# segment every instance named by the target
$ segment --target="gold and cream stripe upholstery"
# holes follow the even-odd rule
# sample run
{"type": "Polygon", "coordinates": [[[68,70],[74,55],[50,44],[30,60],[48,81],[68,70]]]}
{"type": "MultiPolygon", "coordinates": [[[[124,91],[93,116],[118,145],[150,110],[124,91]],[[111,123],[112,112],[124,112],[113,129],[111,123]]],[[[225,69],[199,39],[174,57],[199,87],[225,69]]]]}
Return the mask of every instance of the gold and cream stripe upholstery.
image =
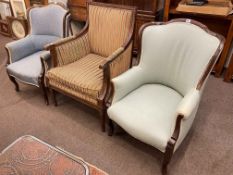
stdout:
{"type": "Polygon", "coordinates": [[[129,46],[119,57],[110,64],[110,77],[113,78],[119,75],[124,72],[130,68],[132,52],[132,48],[133,44],[131,41],[131,44],[129,46]]]}
{"type": "MultiPolygon", "coordinates": [[[[47,81],[49,86],[58,91],[61,91],[75,97],[77,97],[90,104],[98,105],[98,98],[104,95],[106,87],[104,81],[105,80],[103,69],[99,68],[102,63],[107,61],[108,58],[114,58],[114,53],[121,48],[124,50],[123,46],[128,40],[132,31],[132,26],[134,15],[133,10],[123,9],[111,7],[101,6],[94,4],[89,4],[89,25],[87,33],[78,38],[72,37],[71,38],[54,45],[53,49],[54,53],[54,57],[55,67],[48,71],[46,75],[47,81]]],[[[110,77],[112,78],[126,71],[130,66],[131,61],[132,41],[128,48],[110,64],[110,77]]]]}
{"type": "Polygon", "coordinates": [[[49,79],[49,84],[57,89],[61,89],[62,91],[70,93],[70,94],[86,100],[91,102],[97,104],[96,100],[102,87],[103,81],[103,72],[99,67],[100,63],[106,58],[93,54],[88,54],[88,55],[78,60],[73,63],[51,69],[47,74],[47,78],[49,79]]]}
{"type": "Polygon", "coordinates": [[[72,40],[67,42],[66,43],[56,47],[57,60],[57,66],[65,65],[71,63],[72,63],[85,56],[90,53],[90,48],[88,39],[88,35],[86,34],[81,37],[77,39],[72,40]]]}
{"type": "Polygon", "coordinates": [[[102,7],[93,5],[89,5],[89,30],[88,34],[89,38],[91,52],[98,54],[102,56],[107,57],[124,44],[128,38],[130,30],[132,26],[131,22],[133,17],[132,10],[121,9],[117,8],[102,7]]]}

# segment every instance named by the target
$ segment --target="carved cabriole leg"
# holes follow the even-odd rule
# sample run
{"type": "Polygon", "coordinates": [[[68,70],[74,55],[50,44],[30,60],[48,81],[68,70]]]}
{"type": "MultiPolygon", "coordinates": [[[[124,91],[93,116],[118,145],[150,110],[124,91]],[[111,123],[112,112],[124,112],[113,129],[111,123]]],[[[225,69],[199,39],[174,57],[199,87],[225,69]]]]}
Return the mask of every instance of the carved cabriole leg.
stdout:
{"type": "Polygon", "coordinates": [[[47,105],[49,105],[49,101],[47,93],[47,90],[44,83],[44,77],[42,76],[40,77],[39,77],[38,81],[43,94],[46,106],[47,105]]]}
{"type": "Polygon", "coordinates": [[[54,101],[54,105],[57,106],[58,106],[56,96],[56,91],[52,89],[52,96],[54,101]]]}
{"type": "Polygon", "coordinates": [[[18,93],[19,91],[19,86],[15,78],[11,76],[8,74],[9,79],[12,81],[15,86],[15,89],[18,93]]]}

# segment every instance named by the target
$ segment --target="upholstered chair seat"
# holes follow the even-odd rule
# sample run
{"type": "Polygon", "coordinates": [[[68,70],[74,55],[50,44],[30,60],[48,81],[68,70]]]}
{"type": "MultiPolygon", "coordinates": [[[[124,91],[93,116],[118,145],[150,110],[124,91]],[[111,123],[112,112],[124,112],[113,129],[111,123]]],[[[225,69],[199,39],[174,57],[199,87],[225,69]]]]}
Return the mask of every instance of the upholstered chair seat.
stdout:
{"type": "Polygon", "coordinates": [[[102,131],[105,131],[105,117],[106,109],[105,100],[109,92],[111,78],[121,74],[131,67],[131,56],[133,45],[132,39],[135,20],[136,8],[132,7],[113,6],[106,4],[91,2],[88,5],[88,19],[85,27],[78,35],[67,38],[51,44],[48,48],[52,54],[52,68],[48,71],[46,75],[48,87],[52,90],[55,102],[55,105],[57,105],[55,94],[59,92],[69,96],[99,111],[101,115],[101,125],[102,131]]]}
{"type": "Polygon", "coordinates": [[[21,81],[26,82],[29,84],[31,84],[39,87],[39,78],[42,72],[42,66],[40,58],[40,54],[45,53],[49,51],[39,51],[37,52],[32,54],[28,56],[24,57],[24,59],[22,59],[9,65],[7,68],[7,69],[9,75],[21,80],[21,81]]]}
{"type": "Polygon", "coordinates": [[[121,100],[117,102],[109,109],[108,113],[112,120],[113,120],[126,130],[129,134],[142,141],[159,149],[160,151],[165,152],[165,148],[170,137],[172,133],[172,129],[174,125],[176,118],[176,114],[175,116],[176,109],[181,101],[183,96],[173,89],[163,85],[159,84],[146,84],[141,86],[127,95],[121,100]]]}
{"type": "Polygon", "coordinates": [[[106,58],[100,56],[95,54],[88,54],[82,58],[70,64],[64,65],[66,66],[57,67],[48,71],[47,77],[49,78],[49,83],[55,88],[61,88],[65,91],[69,91],[71,94],[80,98],[88,98],[88,99],[93,105],[97,105],[98,101],[97,100],[103,85],[102,83],[103,79],[103,71],[98,67],[106,58]]]}
{"type": "Polygon", "coordinates": [[[213,66],[222,51],[224,39],[223,37],[208,30],[208,28],[198,22],[187,19],[179,19],[164,23],[151,23],[144,25],[141,29],[141,47],[138,64],[134,67],[121,75],[112,79],[112,92],[108,102],[109,107],[107,111],[109,118],[109,135],[113,135],[114,123],[117,124],[132,136],[160,150],[164,155],[163,167],[162,170],[165,175],[167,166],[173,154],[178,148],[190,129],[194,120],[205,84],[213,66]]]}
{"type": "Polygon", "coordinates": [[[48,64],[50,57],[50,52],[45,50],[44,47],[49,44],[56,41],[61,38],[65,37],[67,33],[68,28],[67,24],[68,18],[68,11],[62,7],[54,4],[49,4],[51,5],[40,7],[34,7],[28,10],[28,18],[30,30],[29,34],[25,38],[6,44],[6,48],[8,52],[9,57],[8,62],[6,69],[10,79],[15,85],[18,92],[19,88],[17,81],[15,80],[19,80],[21,82],[39,87],[43,90],[44,95],[46,103],[48,104],[48,100],[44,85],[44,78],[45,68],[43,63],[48,64]]]}

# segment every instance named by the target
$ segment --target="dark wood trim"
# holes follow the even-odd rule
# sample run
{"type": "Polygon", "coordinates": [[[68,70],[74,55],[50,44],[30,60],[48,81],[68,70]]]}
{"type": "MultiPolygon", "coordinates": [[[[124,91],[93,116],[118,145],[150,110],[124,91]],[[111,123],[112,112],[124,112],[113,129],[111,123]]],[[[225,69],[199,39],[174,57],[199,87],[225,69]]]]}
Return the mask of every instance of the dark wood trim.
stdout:
{"type": "Polygon", "coordinates": [[[182,119],[184,118],[183,114],[179,114],[177,117],[174,131],[169,141],[168,141],[164,155],[164,159],[162,165],[162,174],[165,175],[167,172],[167,167],[170,162],[173,155],[174,149],[179,136],[182,119]]]}
{"type": "Polygon", "coordinates": [[[110,116],[107,117],[108,125],[108,136],[112,136],[114,133],[114,125],[113,121],[108,117],[110,116]]]}
{"type": "Polygon", "coordinates": [[[9,75],[8,71],[7,74],[12,83],[15,85],[15,91],[18,92],[19,92],[19,86],[15,78],[9,75]]]}
{"type": "Polygon", "coordinates": [[[41,88],[44,98],[46,105],[49,105],[49,101],[47,93],[47,88],[45,86],[45,66],[42,58],[40,58],[41,63],[42,67],[42,72],[38,79],[39,85],[40,89],[41,88]]]}
{"type": "Polygon", "coordinates": [[[233,56],[232,54],[230,62],[224,77],[224,81],[226,82],[230,82],[232,80],[233,76],[233,56]]]}

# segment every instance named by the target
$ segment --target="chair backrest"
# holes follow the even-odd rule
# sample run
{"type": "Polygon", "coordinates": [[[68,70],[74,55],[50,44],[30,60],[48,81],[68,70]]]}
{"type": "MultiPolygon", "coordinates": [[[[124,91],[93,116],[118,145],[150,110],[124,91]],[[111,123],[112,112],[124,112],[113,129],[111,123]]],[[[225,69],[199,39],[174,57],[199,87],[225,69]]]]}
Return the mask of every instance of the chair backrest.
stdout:
{"type": "Polygon", "coordinates": [[[223,37],[208,30],[208,28],[199,22],[187,19],[179,19],[159,25],[151,24],[141,29],[142,33],[141,53],[139,66],[140,66],[146,71],[147,83],[159,83],[171,87],[184,96],[191,88],[197,88],[198,83],[205,73],[210,62],[214,63],[212,60],[215,56],[218,57],[223,47],[223,37]]]}
{"type": "Polygon", "coordinates": [[[60,37],[64,37],[66,28],[66,17],[68,13],[68,11],[59,5],[54,4],[50,4],[50,5],[38,7],[34,7],[30,9],[29,8],[28,17],[29,21],[31,30],[30,33],[33,35],[50,35],[60,37]]]}
{"type": "Polygon", "coordinates": [[[108,5],[100,3],[90,3],[88,7],[88,18],[89,26],[88,35],[90,44],[91,52],[107,57],[124,44],[133,32],[134,24],[134,20],[136,9],[131,7],[108,5]]]}

